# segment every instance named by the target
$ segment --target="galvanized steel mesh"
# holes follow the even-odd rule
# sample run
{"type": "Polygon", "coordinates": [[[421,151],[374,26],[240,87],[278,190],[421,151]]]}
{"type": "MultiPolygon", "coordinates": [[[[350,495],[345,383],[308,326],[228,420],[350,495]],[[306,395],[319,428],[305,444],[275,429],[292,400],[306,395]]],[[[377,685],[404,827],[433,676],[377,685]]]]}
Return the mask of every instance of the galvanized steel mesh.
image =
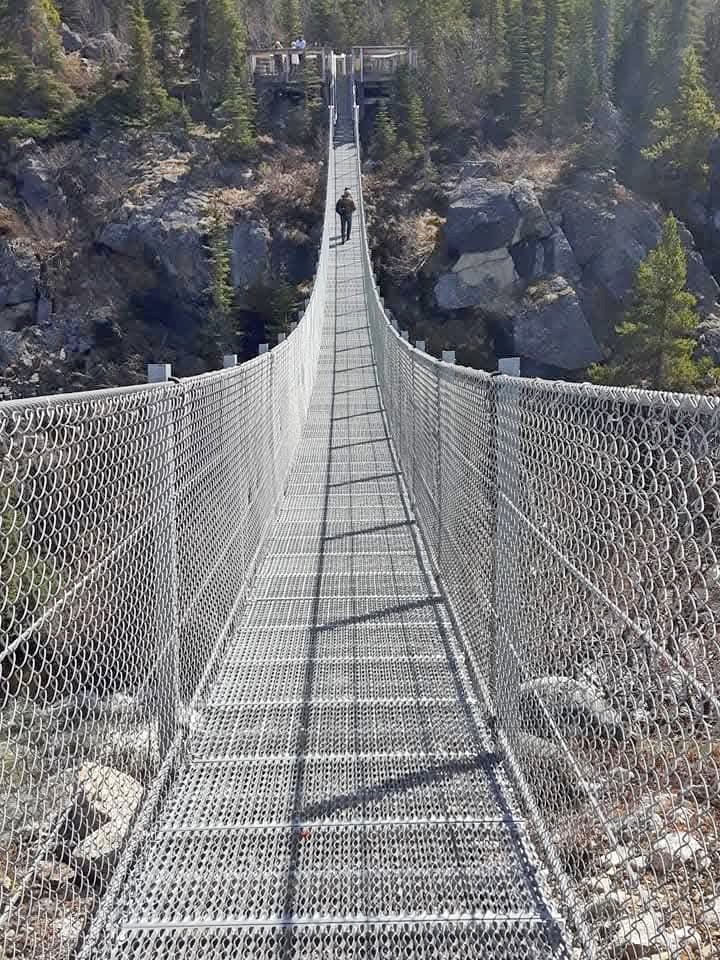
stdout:
{"type": "MultiPolygon", "coordinates": [[[[354,241],[339,253],[328,214],[313,297],[298,330],[274,350],[238,368],[178,383],[0,405],[0,614],[0,798],[0,918],[4,956],[69,959],[80,946],[86,957],[518,958],[579,957],[685,959],[720,956],[720,793],[718,487],[718,403],[712,400],[499,378],[436,361],[411,347],[388,322],[376,293],[361,203],[354,241]]],[[[360,198],[359,153],[347,124],[337,150],[329,151],[327,202],[331,212],[341,179],[360,198]]]]}
{"type": "Polygon", "coordinates": [[[0,774],[0,940],[7,957],[59,958],[71,955],[110,878],[136,817],[150,814],[172,770],[181,762],[183,745],[235,624],[265,541],[272,528],[305,419],[315,378],[326,291],[325,263],[329,238],[324,237],[315,285],[306,312],[294,333],[274,350],[236,368],[175,383],[0,404],[0,572],[0,774]]]}
{"type": "Polygon", "coordinates": [[[497,377],[438,361],[412,347],[387,320],[365,250],[365,285],[374,349],[385,410],[403,474],[434,565],[452,607],[495,734],[498,752],[513,778],[538,849],[555,875],[555,892],[573,926],[579,957],[680,958],[720,957],[720,405],[716,399],[497,377]]]}

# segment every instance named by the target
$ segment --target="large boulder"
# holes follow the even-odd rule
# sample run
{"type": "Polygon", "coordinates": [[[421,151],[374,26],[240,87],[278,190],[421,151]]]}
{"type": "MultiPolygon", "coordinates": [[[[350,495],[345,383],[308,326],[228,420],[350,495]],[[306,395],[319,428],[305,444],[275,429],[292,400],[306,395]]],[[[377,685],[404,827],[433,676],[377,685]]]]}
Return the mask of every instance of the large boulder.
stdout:
{"type": "Polygon", "coordinates": [[[602,692],[593,683],[571,677],[550,675],[530,679],[520,685],[520,709],[523,722],[533,731],[543,728],[547,717],[551,717],[564,733],[583,734],[593,730],[611,735],[622,730],[622,717],[606,700],[602,692]]]}
{"type": "MultiPolygon", "coordinates": [[[[617,182],[611,174],[584,174],[576,179],[575,188],[562,195],[560,202],[564,230],[577,260],[583,270],[583,279],[586,286],[600,288],[611,306],[619,310],[626,309],[632,300],[638,266],[660,240],[663,215],[658,208],[641,200],[617,182]]],[[[682,227],[681,237],[688,256],[688,288],[698,299],[698,307],[707,314],[713,312],[718,294],[718,287],[695,248],[690,232],[682,227]]]]}
{"type": "Polygon", "coordinates": [[[552,233],[553,229],[534,191],[534,185],[529,179],[519,179],[513,185],[509,194],[520,214],[520,220],[514,240],[521,241],[531,238],[541,239],[549,237],[552,233]]]}
{"type": "Polygon", "coordinates": [[[239,220],[232,227],[230,242],[231,252],[231,273],[233,286],[237,291],[246,290],[265,279],[268,272],[271,237],[268,229],[257,221],[249,220],[239,220]]]}
{"type": "Polygon", "coordinates": [[[513,245],[510,250],[517,272],[521,279],[529,282],[544,277],[559,275],[567,279],[571,286],[577,286],[581,280],[581,270],[570,245],[563,231],[558,227],[547,237],[540,239],[530,237],[513,245]]]}
{"type": "Polygon", "coordinates": [[[273,233],[271,247],[271,257],[273,274],[286,276],[287,280],[294,284],[302,282],[312,275],[317,250],[316,245],[309,236],[300,230],[283,228],[273,233]]]}
{"type": "Polygon", "coordinates": [[[80,34],[70,28],[67,24],[63,22],[60,27],[61,40],[65,53],[72,53],[77,52],[82,49],[84,41],[80,34]]]}
{"type": "Polygon", "coordinates": [[[576,292],[563,277],[556,277],[530,288],[520,304],[514,311],[512,325],[515,353],[520,356],[542,364],[569,371],[579,370],[602,359],[602,353],[584,313],[576,292]]]}
{"type": "Polygon", "coordinates": [[[48,215],[59,216],[66,212],[67,202],[53,171],[48,168],[46,157],[32,139],[23,143],[9,162],[8,169],[14,179],[16,193],[30,211],[38,215],[48,215]]]}
{"type": "Polygon", "coordinates": [[[445,238],[448,249],[460,253],[491,251],[512,243],[521,220],[521,214],[511,195],[511,186],[504,182],[485,179],[470,179],[462,182],[455,193],[448,209],[445,230],[445,238]]]}
{"type": "Polygon", "coordinates": [[[104,61],[113,65],[118,65],[127,61],[128,55],[128,46],[123,43],[112,33],[108,31],[99,36],[89,39],[82,48],[81,52],[82,56],[88,59],[100,62],[104,61]]]}
{"type": "Polygon", "coordinates": [[[40,270],[40,263],[30,241],[23,239],[13,239],[9,240],[0,238],[0,309],[22,304],[35,302],[40,270]]]}
{"type": "Polygon", "coordinates": [[[495,308],[512,294],[517,277],[512,257],[505,246],[494,250],[483,252],[465,253],[458,259],[451,272],[440,277],[435,288],[435,297],[441,309],[452,310],[473,306],[479,306],[489,309],[495,308]]]}
{"type": "Polygon", "coordinates": [[[204,240],[205,234],[204,216],[206,203],[203,197],[194,195],[188,196],[172,195],[141,206],[126,203],[116,220],[101,227],[96,236],[97,243],[108,250],[127,257],[141,259],[150,267],[160,272],[177,297],[197,302],[203,299],[209,283],[209,272],[204,240]]]}

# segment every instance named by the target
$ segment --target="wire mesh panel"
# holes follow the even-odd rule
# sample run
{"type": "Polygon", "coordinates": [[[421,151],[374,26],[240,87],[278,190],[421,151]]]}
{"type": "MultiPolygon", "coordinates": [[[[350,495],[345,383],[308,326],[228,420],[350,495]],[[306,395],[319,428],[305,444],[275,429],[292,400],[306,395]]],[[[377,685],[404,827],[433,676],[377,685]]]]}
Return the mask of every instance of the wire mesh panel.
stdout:
{"type": "Polygon", "coordinates": [[[555,878],[557,895],[574,930],[579,956],[605,958],[695,958],[720,956],[720,491],[719,474],[720,404],[714,399],[502,378],[436,362],[408,346],[385,317],[365,250],[366,287],[375,358],[392,436],[425,539],[463,634],[482,700],[494,725],[497,748],[521,796],[531,832],[555,878]]]}
{"type": "Polygon", "coordinates": [[[319,333],[324,316],[328,236],[324,240],[312,299],[297,330],[276,349],[237,368],[174,383],[0,404],[0,618],[0,803],[0,937],[5,957],[59,959],[75,952],[101,897],[122,881],[121,859],[130,860],[183,752],[271,530],[307,411],[317,367],[319,333]]]}

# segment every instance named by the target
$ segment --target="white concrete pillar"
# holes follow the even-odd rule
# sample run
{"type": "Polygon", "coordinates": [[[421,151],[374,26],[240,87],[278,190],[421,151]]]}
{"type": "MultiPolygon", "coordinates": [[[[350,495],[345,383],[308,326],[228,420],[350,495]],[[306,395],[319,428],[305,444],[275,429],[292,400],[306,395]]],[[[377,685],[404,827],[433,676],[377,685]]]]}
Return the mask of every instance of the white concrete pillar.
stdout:
{"type": "Polygon", "coordinates": [[[452,364],[456,364],[456,352],[453,350],[442,350],[442,361],[446,363],[452,364]]]}
{"type": "Polygon", "coordinates": [[[505,375],[519,377],[521,376],[521,364],[520,357],[507,357],[498,359],[498,372],[505,375]]]}
{"type": "Polygon", "coordinates": [[[148,383],[159,383],[169,381],[172,375],[172,368],[170,363],[149,363],[147,366],[147,377],[148,383]]]}

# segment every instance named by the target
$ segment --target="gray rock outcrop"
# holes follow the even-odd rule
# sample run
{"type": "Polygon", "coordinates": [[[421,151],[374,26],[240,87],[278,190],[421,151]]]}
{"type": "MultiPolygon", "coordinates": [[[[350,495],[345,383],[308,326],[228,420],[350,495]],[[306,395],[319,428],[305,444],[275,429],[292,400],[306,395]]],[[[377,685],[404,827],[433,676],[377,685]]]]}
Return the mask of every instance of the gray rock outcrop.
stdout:
{"type": "Polygon", "coordinates": [[[232,284],[237,291],[245,290],[262,280],[268,270],[271,239],[269,230],[259,222],[251,220],[239,220],[232,226],[230,241],[232,284]]]}
{"type": "MultiPolygon", "coordinates": [[[[618,311],[626,309],[632,300],[638,266],[657,244],[661,234],[663,215],[656,207],[641,200],[616,182],[611,173],[581,175],[577,178],[573,189],[563,193],[560,200],[563,228],[583,273],[583,280],[586,285],[601,289],[618,311]]],[[[682,227],[680,233],[688,258],[688,289],[698,298],[698,307],[707,314],[713,312],[720,290],[696,249],[689,231],[682,227]]]]}
{"type": "Polygon", "coordinates": [[[202,299],[209,282],[208,262],[204,244],[205,227],[204,222],[205,201],[203,197],[191,196],[180,197],[175,195],[139,206],[127,202],[120,212],[120,218],[99,228],[96,239],[100,246],[123,256],[144,260],[147,265],[163,274],[180,297],[187,297],[196,302],[202,299]]]}
{"type": "Polygon", "coordinates": [[[440,277],[435,290],[435,295],[440,308],[452,310],[473,306],[481,303],[489,307],[498,307],[502,300],[510,296],[517,278],[515,266],[507,247],[501,247],[496,250],[463,254],[456,263],[451,272],[440,277]]]}
{"type": "Polygon", "coordinates": [[[512,186],[504,182],[485,179],[469,179],[461,183],[448,209],[445,230],[445,240],[449,249],[459,254],[494,250],[511,244],[521,220],[520,211],[511,196],[512,186]]]}
{"type": "Polygon", "coordinates": [[[40,263],[30,241],[22,239],[13,239],[9,240],[0,238],[0,328],[13,329],[2,323],[2,314],[5,308],[26,304],[34,307],[40,272],[40,263]]]}

